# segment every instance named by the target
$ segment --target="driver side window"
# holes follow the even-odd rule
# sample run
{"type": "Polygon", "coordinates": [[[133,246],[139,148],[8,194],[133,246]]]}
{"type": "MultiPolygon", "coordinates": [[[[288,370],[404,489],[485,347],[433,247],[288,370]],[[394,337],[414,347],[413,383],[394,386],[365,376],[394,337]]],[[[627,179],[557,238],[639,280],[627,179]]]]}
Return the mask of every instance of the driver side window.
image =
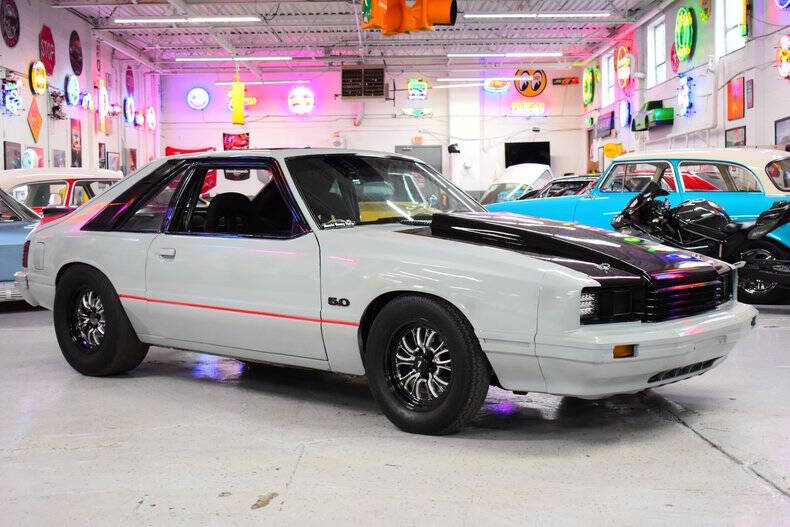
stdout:
{"type": "Polygon", "coordinates": [[[641,192],[651,181],[659,184],[661,188],[670,191],[676,191],[673,169],[668,162],[644,162],[642,163],[621,163],[612,168],[606,180],[600,188],[601,192],[611,193],[632,192],[641,192]]]}

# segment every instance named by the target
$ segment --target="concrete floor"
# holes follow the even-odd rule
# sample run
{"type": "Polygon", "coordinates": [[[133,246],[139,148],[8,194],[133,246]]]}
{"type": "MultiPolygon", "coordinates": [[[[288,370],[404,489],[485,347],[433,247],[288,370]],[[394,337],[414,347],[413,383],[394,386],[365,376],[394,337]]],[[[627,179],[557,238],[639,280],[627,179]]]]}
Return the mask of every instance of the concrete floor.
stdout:
{"type": "Polygon", "coordinates": [[[466,432],[442,439],[401,434],[378,412],[364,381],[331,374],[270,367],[249,368],[236,361],[153,348],[144,364],[129,375],[101,379],[79,376],[60,356],[48,312],[0,305],[0,525],[66,524],[305,525],[547,525],[790,525],[790,307],[762,311],[758,329],[719,369],[701,377],[644,394],[591,402],[540,395],[518,396],[492,388],[482,412],[466,432]]]}

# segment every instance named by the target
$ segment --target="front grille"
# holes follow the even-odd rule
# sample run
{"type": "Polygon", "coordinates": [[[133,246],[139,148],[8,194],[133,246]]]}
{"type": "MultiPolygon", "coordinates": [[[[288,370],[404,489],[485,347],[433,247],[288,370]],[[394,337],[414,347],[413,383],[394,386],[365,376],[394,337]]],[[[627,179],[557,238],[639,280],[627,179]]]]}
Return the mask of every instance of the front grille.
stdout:
{"type": "Polygon", "coordinates": [[[692,316],[712,309],[729,300],[731,295],[731,278],[728,274],[711,281],[681,284],[655,288],[648,290],[645,297],[644,322],[657,322],[692,316]]]}
{"type": "Polygon", "coordinates": [[[654,375],[648,379],[648,383],[652,383],[664,381],[709,369],[720,357],[682,367],[664,371],[654,375]]]}

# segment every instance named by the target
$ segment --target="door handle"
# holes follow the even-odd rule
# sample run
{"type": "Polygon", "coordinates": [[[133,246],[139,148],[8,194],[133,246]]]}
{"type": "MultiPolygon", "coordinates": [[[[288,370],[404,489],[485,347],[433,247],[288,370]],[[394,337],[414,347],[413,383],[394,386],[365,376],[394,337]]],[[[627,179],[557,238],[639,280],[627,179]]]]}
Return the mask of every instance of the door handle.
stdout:
{"type": "Polygon", "coordinates": [[[160,258],[165,259],[174,259],[176,254],[176,250],[173,248],[160,248],[159,250],[159,254],[160,258]]]}

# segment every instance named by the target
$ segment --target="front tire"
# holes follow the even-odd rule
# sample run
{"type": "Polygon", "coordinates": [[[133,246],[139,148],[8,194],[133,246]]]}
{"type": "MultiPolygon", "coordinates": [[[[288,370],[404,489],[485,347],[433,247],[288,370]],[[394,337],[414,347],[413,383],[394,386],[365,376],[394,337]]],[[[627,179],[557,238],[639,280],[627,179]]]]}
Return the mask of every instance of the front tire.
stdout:
{"type": "Polygon", "coordinates": [[[139,341],[111,283],[101,272],[84,265],[76,265],[66,270],[57,285],[53,311],[55,329],[58,342],[65,359],[76,371],[89,376],[105,376],[129,371],[139,365],[147,354],[148,346],[139,341]]]}
{"type": "MultiPolygon", "coordinates": [[[[738,299],[742,302],[750,304],[778,304],[787,298],[786,290],[778,284],[766,282],[761,280],[750,280],[740,276],[738,287],[738,299]]],[[[784,247],[770,240],[763,239],[746,242],[740,249],[739,259],[745,261],[750,259],[763,260],[784,260],[790,258],[790,254],[784,247]]]]}
{"type": "Polygon", "coordinates": [[[477,339],[467,321],[450,305],[435,299],[419,296],[403,296],[393,300],[382,309],[373,322],[366,343],[365,366],[372,394],[386,415],[398,428],[411,433],[441,435],[453,433],[461,429],[479,410],[486,396],[490,382],[490,373],[477,339]]]}

